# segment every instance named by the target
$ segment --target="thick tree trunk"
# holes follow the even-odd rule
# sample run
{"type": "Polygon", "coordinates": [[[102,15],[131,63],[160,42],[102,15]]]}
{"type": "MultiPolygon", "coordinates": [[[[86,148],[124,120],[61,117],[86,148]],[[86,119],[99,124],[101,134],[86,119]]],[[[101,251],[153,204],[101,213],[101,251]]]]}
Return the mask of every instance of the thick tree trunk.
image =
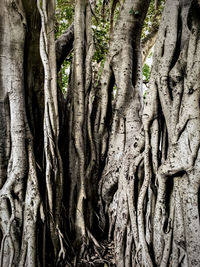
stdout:
{"type": "Polygon", "coordinates": [[[200,59],[199,55],[200,43],[200,22],[199,17],[200,7],[198,1],[172,1],[168,0],[164,12],[156,44],[151,79],[143,117],[146,140],[147,140],[146,147],[150,156],[146,166],[147,173],[151,176],[151,187],[156,189],[151,201],[148,205],[151,205],[150,229],[152,234],[149,240],[149,246],[152,246],[155,257],[156,266],[199,266],[200,260],[199,254],[200,248],[200,234],[199,211],[199,187],[200,183],[199,170],[199,162],[200,158],[199,147],[200,140],[199,129],[199,119],[200,59]]]}
{"type": "Polygon", "coordinates": [[[148,91],[143,115],[140,41],[141,31],[149,1],[129,0],[124,1],[110,41],[110,47],[100,81],[100,89],[96,91],[92,83],[92,74],[91,65],[93,54],[93,44],[91,26],[91,11],[90,0],[76,0],[74,31],[70,28],[67,35],[71,43],[74,37],[74,55],[68,100],[68,160],[64,162],[68,169],[68,176],[64,184],[62,162],[59,144],[63,144],[60,135],[58,96],[56,81],[57,66],[63,61],[63,38],[57,41],[60,58],[56,65],[56,49],[54,36],[55,1],[3,0],[0,3],[0,244],[0,266],[61,266],[66,264],[66,234],[64,230],[68,230],[68,223],[60,217],[63,201],[63,192],[68,186],[70,193],[67,202],[68,206],[63,217],[69,216],[71,239],[76,241],[79,256],[86,258],[98,247],[97,254],[102,249],[93,230],[97,230],[97,220],[107,232],[109,240],[114,241],[116,266],[199,266],[200,258],[199,190],[200,180],[200,120],[199,116],[200,68],[200,2],[196,0],[167,0],[156,44],[149,91],[148,91]],[[97,188],[100,177],[99,190],[100,202],[97,208],[97,188]]]}
{"type": "Polygon", "coordinates": [[[24,54],[25,34],[27,27],[25,15],[21,1],[1,1],[0,6],[1,30],[0,47],[0,70],[1,110],[0,114],[1,118],[0,137],[1,142],[0,169],[1,174],[0,187],[0,213],[1,243],[0,262],[1,266],[36,266],[38,261],[37,251],[37,231],[36,231],[39,208],[41,204],[33,146],[33,139],[28,125],[25,105],[24,76],[24,54]]]}
{"type": "MultiPolygon", "coordinates": [[[[109,100],[107,92],[110,88],[114,72],[114,77],[117,88],[117,92],[114,108],[106,164],[100,185],[101,195],[106,204],[106,210],[109,216],[110,237],[114,228],[114,235],[116,262],[117,266],[131,266],[144,264],[148,266],[177,266],[181,264],[185,266],[199,266],[199,218],[198,197],[200,180],[198,176],[199,148],[199,93],[199,58],[198,54],[199,32],[199,20],[197,14],[199,10],[199,5],[197,1],[167,1],[156,46],[150,88],[143,117],[145,141],[142,136],[141,118],[134,111],[140,103],[136,99],[137,94],[132,98],[125,90],[121,94],[121,84],[126,88],[123,77],[127,77],[122,66],[129,61],[119,58],[123,50],[118,50],[120,38],[115,46],[115,52],[109,62],[109,55],[105,65],[102,81],[102,104],[100,122],[97,132],[103,135],[105,129],[103,125],[106,117],[109,100]],[[131,110],[132,118],[128,116],[129,103],[135,103],[131,110]],[[144,179],[141,171],[143,156],[144,158],[144,179]],[[137,117],[140,127],[136,127],[137,117]],[[145,146],[144,155],[142,151],[144,142],[145,146]],[[138,137],[141,143],[135,142],[138,137]],[[128,146],[128,139],[132,144],[128,146]],[[138,134],[141,127],[141,135],[138,134]],[[129,133],[129,122],[131,127],[129,133]],[[109,63],[114,61],[114,65],[109,63]],[[116,75],[117,71],[121,73],[116,75]]],[[[125,47],[126,42],[124,37],[122,46],[125,47]]],[[[125,12],[125,7],[121,13],[125,12]]],[[[130,65],[126,69],[130,70],[130,65]]]]}
{"type": "MultiPolygon", "coordinates": [[[[42,23],[43,32],[48,29],[49,34],[44,47],[44,41],[41,36],[41,55],[45,51],[50,60],[45,61],[43,56],[45,80],[45,91],[43,87],[43,69],[39,51],[39,34],[41,26],[41,20],[36,3],[26,0],[20,1],[1,1],[0,6],[1,17],[0,57],[1,119],[0,140],[1,144],[0,155],[0,224],[1,232],[0,239],[1,243],[0,262],[1,266],[45,266],[65,256],[64,254],[61,231],[59,225],[60,208],[62,195],[62,165],[58,148],[58,133],[59,135],[57,104],[56,73],[54,30],[54,7],[48,3],[51,13],[47,11],[48,16],[44,27],[44,19],[42,23]],[[48,252],[52,251],[52,244],[48,241],[52,239],[55,255],[46,255],[46,246],[48,252]],[[46,164],[43,157],[45,143],[46,164]],[[50,169],[48,173],[49,159],[52,160],[50,169]],[[46,182],[44,178],[44,166],[46,170],[46,182]],[[47,68],[48,63],[50,67],[49,75],[47,68]],[[51,190],[54,192],[51,200],[51,190]],[[45,126],[43,131],[43,117],[45,126]],[[48,127],[45,127],[49,121],[48,127]],[[49,214],[51,208],[51,216],[49,214]]],[[[44,2],[41,9],[45,9],[44,2]]]]}
{"type": "MultiPolygon", "coordinates": [[[[132,1],[126,0],[123,5],[111,39],[109,53],[106,60],[101,80],[101,89],[100,93],[101,105],[98,110],[95,127],[96,140],[102,142],[101,148],[97,147],[97,151],[101,152],[101,157],[105,158],[106,136],[105,125],[107,124],[109,107],[112,107],[111,126],[111,130],[108,129],[109,136],[107,157],[105,166],[100,184],[100,192],[102,199],[106,202],[105,211],[109,217],[109,240],[114,237],[115,251],[115,258],[117,266],[131,266],[135,264],[136,253],[139,249],[140,245],[144,247],[145,245],[139,234],[141,230],[142,225],[137,222],[136,215],[138,190],[141,186],[143,160],[144,154],[144,138],[142,126],[142,90],[140,41],[142,28],[149,1],[132,1]],[[112,97],[114,83],[116,86],[116,95],[112,97]]],[[[143,208],[143,198],[141,194],[139,197],[139,210],[143,208]]],[[[148,256],[145,260],[149,261],[148,256]]],[[[142,192],[146,189],[142,189],[142,192]]]]}

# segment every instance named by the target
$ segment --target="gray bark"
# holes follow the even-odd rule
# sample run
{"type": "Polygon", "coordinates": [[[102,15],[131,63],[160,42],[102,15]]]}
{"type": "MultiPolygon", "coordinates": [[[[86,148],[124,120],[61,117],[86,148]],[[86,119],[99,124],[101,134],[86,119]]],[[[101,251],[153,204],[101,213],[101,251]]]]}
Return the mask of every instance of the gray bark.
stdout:
{"type": "MultiPolygon", "coordinates": [[[[134,266],[136,255],[135,251],[138,251],[140,246],[145,249],[145,243],[139,235],[141,228],[138,224],[136,219],[137,205],[135,200],[136,184],[141,188],[141,170],[143,163],[144,138],[142,126],[142,92],[140,39],[143,22],[149,3],[148,1],[133,1],[126,0],[123,5],[111,39],[109,52],[104,67],[101,80],[101,88],[100,93],[101,105],[98,111],[95,127],[96,140],[102,143],[100,147],[97,147],[97,151],[101,153],[101,158],[106,157],[106,163],[100,183],[100,194],[105,204],[105,211],[109,217],[109,239],[114,238],[115,250],[115,258],[117,266],[134,266]],[[108,109],[112,106],[111,129],[109,132],[108,151],[106,154],[106,131],[105,127],[107,119],[108,109]],[[111,103],[114,82],[116,85],[117,91],[113,101],[111,103]]],[[[140,201],[139,210],[143,204],[142,196],[139,196],[140,201]]],[[[145,259],[150,262],[147,252],[145,259]]]]}
{"type": "Polygon", "coordinates": [[[200,22],[198,13],[200,9],[198,1],[172,1],[168,0],[166,4],[156,44],[151,79],[150,84],[150,88],[145,106],[143,118],[146,140],[146,148],[151,156],[146,164],[146,168],[151,178],[151,185],[156,188],[157,194],[154,194],[149,205],[155,203],[153,209],[151,208],[151,235],[148,243],[152,245],[154,251],[156,266],[199,266],[200,260],[199,256],[200,244],[199,203],[198,205],[200,179],[199,174],[199,89],[199,72],[200,68],[199,51],[200,40],[199,38],[200,22]]]}
{"type": "Polygon", "coordinates": [[[27,27],[25,15],[21,1],[1,1],[0,6],[1,30],[0,47],[0,70],[1,110],[0,114],[1,118],[0,141],[1,139],[0,171],[1,175],[0,186],[0,216],[1,240],[0,262],[1,266],[24,266],[25,263],[28,266],[35,266],[37,261],[36,232],[36,223],[41,202],[36,171],[36,166],[33,148],[33,141],[27,120],[25,105],[24,68],[24,50],[25,34],[27,27]]]}
{"type": "MultiPolygon", "coordinates": [[[[120,37],[116,45],[111,39],[111,48],[115,44],[114,54],[109,54],[104,69],[101,82],[101,116],[97,121],[95,134],[102,140],[105,135],[104,123],[106,118],[109,99],[107,92],[110,88],[114,74],[115,82],[117,86],[117,94],[113,104],[113,113],[106,164],[100,184],[100,193],[105,203],[105,211],[109,216],[109,238],[114,238],[115,248],[115,257],[117,266],[198,266],[200,262],[199,255],[199,235],[200,231],[199,216],[199,185],[200,181],[198,173],[199,159],[199,60],[198,54],[199,46],[199,3],[195,1],[168,1],[166,4],[156,44],[150,85],[143,115],[143,125],[142,127],[138,105],[137,94],[132,98],[126,91],[126,83],[122,83],[126,74],[122,66],[128,62],[125,57],[120,57],[123,49],[120,50],[120,37]],[[133,117],[129,116],[129,103],[133,117]],[[124,91],[120,91],[122,85],[124,91]],[[133,127],[129,132],[129,126],[133,127]],[[143,129],[145,134],[143,139],[143,129]]],[[[126,38],[123,38],[123,47],[128,51],[126,44],[126,38]]],[[[115,32],[119,37],[124,35],[118,33],[116,28],[115,32]]],[[[129,63],[127,70],[131,70],[129,63]]],[[[129,75],[129,83],[131,79],[129,75]]]]}
{"type": "MultiPolygon", "coordinates": [[[[200,62],[200,2],[196,0],[167,0],[156,44],[149,90],[143,112],[142,92],[140,39],[142,26],[149,2],[125,0],[111,37],[110,46],[98,89],[93,86],[91,65],[93,54],[93,43],[91,31],[91,10],[89,1],[76,0],[74,31],[74,55],[68,101],[68,158],[65,163],[68,167],[68,176],[64,184],[63,167],[59,145],[60,129],[58,105],[58,94],[56,82],[56,48],[54,38],[54,1],[38,1],[38,10],[35,2],[26,0],[1,0],[0,5],[0,242],[0,266],[38,266],[65,265],[68,256],[66,252],[66,229],[74,234],[79,256],[87,260],[91,247],[98,253],[105,249],[99,243],[95,234],[98,219],[105,230],[108,225],[108,240],[113,242],[116,266],[199,266],[200,260],[199,187],[200,183],[200,122],[199,118],[200,62]],[[70,195],[66,194],[67,202],[67,211],[62,214],[63,190],[70,187],[70,195]],[[97,208],[97,188],[100,177],[99,190],[100,202],[97,208]],[[66,226],[68,219],[71,227],[66,226]]],[[[72,33],[69,29],[70,39],[72,41],[72,33]]]]}
{"type": "MultiPolygon", "coordinates": [[[[48,36],[47,53],[51,60],[45,63],[50,65],[50,76],[45,68],[45,78],[39,51],[39,34],[41,26],[41,19],[35,2],[26,0],[20,1],[1,1],[0,6],[1,30],[0,45],[0,74],[1,108],[0,116],[1,120],[0,139],[1,145],[0,154],[0,240],[1,244],[0,261],[1,266],[45,266],[50,262],[55,262],[65,257],[63,246],[62,235],[59,223],[60,207],[62,195],[62,166],[59,155],[58,144],[59,129],[58,124],[58,112],[56,113],[57,98],[55,49],[54,34],[54,17],[52,13],[45,25],[52,32],[48,36]],[[55,161],[50,163],[56,177],[50,177],[52,184],[48,185],[48,170],[46,170],[46,183],[44,179],[44,166],[48,168],[48,161],[51,156],[55,161]],[[49,212],[51,201],[50,195],[51,185],[55,189],[53,199],[53,208],[49,217],[49,212]],[[45,124],[50,122],[51,126],[43,129],[43,118],[45,124]],[[45,141],[46,164],[43,157],[44,141],[45,141]],[[47,256],[46,251],[51,252],[53,243],[55,255],[51,253],[47,256]],[[48,144],[48,138],[52,138],[48,144]],[[42,89],[45,83],[45,90],[42,89]]],[[[55,8],[51,5],[50,10],[54,13],[55,8]]]]}
{"type": "Polygon", "coordinates": [[[93,147],[94,147],[91,130],[91,124],[90,120],[91,112],[91,103],[92,99],[91,95],[92,75],[91,65],[93,54],[93,41],[91,27],[91,10],[89,1],[85,0],[83,1],[80,0],[76,1],[74,25],[74,54],[69,96],[70,100],[69,123],[69,169],[70,189],[69,212],[71,230],[75,230],[75,242],[79,249],[80,255],[84,258],[87,254],[86,250],[90,241],[95,242],[95,240],[91,232],[91,228],[93,223],[92,194],[93,190],[91,186],[92,182],[92,174],[95,164],[95,156],[93,147]]]}
{"type": "Polygon", "coordinates": [[[46,214],[46,221],[47,225],[50,230],[51,239],[54,251],[54,259],[60,261],[60,257],[64,257],[65,252],[63,246],[63,240],[60,227],[60,215],[63,191],[63,168],[62,161],[58,144],[58,140],[60,131],[59,125],[58,102],[57,77],[56,53],[54,29],[55,19],[55,2],[54,0],[46,2],[46,0],[42,1],[38,0],[37,5],[41,18],[40,47],[40,54],[44,69],[44,122],[43,127],[44,135],[45,173],[46,197],[46,207],[49,214],[46,214]]]}

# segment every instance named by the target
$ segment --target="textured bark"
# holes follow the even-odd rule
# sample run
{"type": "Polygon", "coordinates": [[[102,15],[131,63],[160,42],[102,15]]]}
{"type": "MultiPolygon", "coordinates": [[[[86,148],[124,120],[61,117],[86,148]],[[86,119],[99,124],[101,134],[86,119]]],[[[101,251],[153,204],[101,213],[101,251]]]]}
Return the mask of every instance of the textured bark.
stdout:
{"type": "MultiPolygon", "coordinates": [[[[50,262],[58,260],[64,256],[61,232],[59,226],[60,205],[62,196],[62,169],[58,149],[58,112],[56,113],[57,92],[56,87],[56,71],[54,31],[48,36],[48,55],[51,54],[51,58],[45,66],[49,64],[51,69],[49,77],[45,68],[45,88],[43,92],[43,69],[39,51],[40,14],[37,9],[36,2],[22,1],[2,1],[0,5],[1,30],[0,47],[0,66],[1,110],[0,114],[2,126],[0,136],[1,143],[0,168],[1,177],[0,204],[0,224],[1,232],[0,239],[1,243],[0,262],[1,266],[42,266],[47,266],[50,262]],[[45,173],[43,168],[48,166],[48,157],[52,157],[55,161],[51,164],[55,177],[56,183],[49,186],[48,181],[48,170],[46,170],[46,183],[43,178],[45,173]],[[50,194],[48,190],[52,185],[55,189],[53,199],[53,207],[51,217],[49,213],[50,194]],[[46,255],[46,246],[48,251],[52,251],[51,239],[54,246],[55,256],[46,255]],[[43,161],[43,151],[45,143],[46,165],[43,161]],[[51,125],[43,129],[43,117],[45,125],[49,120],[51,125]],[[48,138],[52,139],[47,146],[48,138]],[[52,147],[56,154],[52,154],[52,147]],[[55,223],[52,228],[52,219],[55,223]]],[[[44,26],[50,29],[54,28],[53,14],[44,26]]],[[[49,9],[54,13],[54,6],[49,9]]]]}
{"type": "Polygon", "coordinates": [[[59,71],[63,62],[68,55],[72,49],[73,48],[74,34],[74,25],[72,24],[56,41],[56,55],[57,67],[57,71],[59,71]]]}
{"type": "MultiPolygon", "coordinates": [[[[91,65],[93,54],[93,41],[91,27],[91,3],[87,0],[76,0],[74,28],[74,54],[70,84],[67,101],[68,117],[68,130],[61,126],[59,120],[66,121],[66,114],[58,114],[63,107],[58,106],[59,97],[56,82],[56,49],[54,37],[54,17],[55,5],[54,1],[2,0],[0,4],[0,244],[0,266],[66,266],[71,255],[66,253],[71,241],[75,241],[77,251],[72,253],[82,258],[80,266],[89,266],[87,259],[101,252],[105,250],[99,237],[99,229],[103,227],[109,241],[113,241],[116,266],[199,266],[200,236],[199,211],[200,157],[199,149],[200,143],[199,99],[200,85],[200,2],[196,0],[167,0],[156,44],[151,78],[143,112],[142,94],[140,36],[149,1],[124,1],[110,41],[110,46],[98,89],[93,86],[91,65]],[[99,180],[99,206],[97,206],[97,189],[99,180]],[[63,161],[68,172],[63,177],[63,161]],[[67,142],[67,151],[63,151],[67,142]],[[63,196],[63,191],[70,193],[63,196]]],[[[63,41],[72,40],[71,27],[69,31],[70,38],[63,41]]]]}
{"type": "Polygon", "coordinates": [[[89,2],[90,1],[84,0],[85,1],[77,0],[75,9],[74,30],[74,54],[72,70],[72,75],[70,85],[70,104],[69,129],[69,137],[70,141],[69,148],[69,167],[70,189],[69,212],[71,230],[75,231],[76,245],[81,246],[80,255],[84,258],[86,254],[84,253],[89,241],[94,239],[90,231],[93,223],[92,194],[93,189],[91,187],[92,182],[91,179],[95,163],[94,158],[93,141],[91,137],[90,116],[91,110],[90,106],[91,96],[91,81],[92,77],[91,62],[93,55],[93,43],[91,27],[91,10],[89,2]]]}
{"type": "Polygon", "coordinates": [[[199,81],[200,61],[199,52],[200,40],[199,36],[200,28],[199,14],[200,8],[198,1],[172,1],[168,0],[166,4],[156,44],[150,86],[145,107],[143,119],[146,139],[146,149],[149,155],[149,159],[146,163],[146,174],[151,175],[151,187],[156,189],[149,203],[151,207],[150,222],[150,226],[149,246],[152,246],[155,257],[155,262],[157,266],[199,266],[200,260],[199,256],[200,244],[199,203],[198,205],[200,180],[199,173],[199,144],[200,140],[199,131],[199,81]]]}
{"type": "Polygon", "coordinates": [[[1,103],[1,131],[0,135],[1,145],[1,153],[0,157],[1,161],[0,170],[1,174],[0,187],[0,211],[1,245],[0,260],[1,266],[36,266],[38,261],[36,241],[37,239],[37,234],[36,230],[38,214],[41,203],[38,184],[32,138],[27,120],[25,105],[24,76],[24,50],[25,34],[27,27],[25,15],[21,1],[1,1],[0,6],[1,31],[0,46],[0,63],[1,69],[0,73],[1,103]]]}
{"type": "Polygon", "coordinates": [[[47,229],[49,229],[54,252],[54,259],[60,262],[60,258],[64,256],[65,252],[64,252],[62,236],[60,230],[60,215],[63,191],[63,169],[62,162],[58,145],[59,131],[58,99],[57,82],[56,50],[55,45],[54,27],[55,23],[55,2],[54,0],[46,2],[45,0],[42,1],[38,0],[37,3],[38,9],[40,13],[41,19],[40,46],[40,53],[44,69],[44,142],[45,164],[46,203],[45,204],[49,214],[46,214],[46,219],[47,229]]]}
{"type": "MultiPolygon", "coordinates": [[[[115,247],[115,257],[117,266],[138,266],[142,265],[153,266],[198,266],[200,261],[198,253],[199,249],[199,210],[198,206],[200,178],[198,173],[199,157],[199,94],[199,58],[198,54],[199,36],[199,3],[195,1],[167,1],[156,45],[151,80],[143,116],[143,126],[142,128],[140,114],[141,107],[136,94],[131,98],[130,90],[126,91],[126,85],[131,88],[130,83],[133,79],[133,71],[126,84],[126,73],[122,67],[128,63],[124,56],[122,61],[119,35],[123,38],[123,48],[127,50],[125,37],[115,29],[114,33],[118,34],[117,44],[111,40],[111,49],[115,43],[115,53],[108,55],[101,81],[101,114],[96,122],[97,129],[94,133],[102,140],[106,133],[104,125],[106,121],[109,104],[109,96],[108,92],[115,81],[117,92],[112,106],[113,110],[112,120],[106,164],[100,185],[100,193],[105,203],[105,209],[109,217],[109,238],[113,231],[115,247]],[[121,84],[124,91],[120,92],[121,84]],[[142,172],[144,163],[144,178],[142,172]],[[145,140],[142,133],[144,129],[145,140]],[[129,102],[131,109],[129,114],[129,102]]],[[[129,1],[125,1],[121,14],[126,11],[125,6],[129,1]]],[[[128,64],[126,70],[130,71],[132,64],[128,64]]],[[[124,23],[122,32],[128,35],[125,31],[124,23]]],[[[122,17],[127,20],[128,13],[122,17]]],[[[121,22],[119,16],[118,28],[121,22]]],[[[132,60],[130,54],[128,60],[132,60]]]]}
{"type": "MultiPolygon", "coordinates": [[[[105,211],[109,217],[109,239],[114,237],[115,249],[115,258],[117,266],[131,266],[135,264],[135,258],[137,258],[135,251],[139,249],[139,244],[143,245],[143,241],[139,239],[139,230],[136,219],[136,210],[137,203],[135,199],[138,194],[136,187],[141,188],[141,168],[143,164],[144,137],[142,126],[142,111],[141,64],[140,41],[143,22],[149,3],[148,1],[133,1],[126,0],[123,5],[111,39],[109,53],[106,60],[102,74],[100,96],[101,105],[97,112],[97,117],[95,125],[95,132],[97,143],[102,142],[101,146],[96,148],[102,158],[106,157],[106,163],[100,184],[100,194],[105,203],[105,211]],[[108,143],[108,150],[106,154],[106,133],[105,125],[108,125],[109,138],[108,143]],[[108,112],[110,107],[112,107],[111,125],[107,124],[108,116],[108,112]],[[112,102],[113,87],[116,83],[117,91],[112,102]]],[[[141,200],[140,207],[144,201],[141,200]]]]}

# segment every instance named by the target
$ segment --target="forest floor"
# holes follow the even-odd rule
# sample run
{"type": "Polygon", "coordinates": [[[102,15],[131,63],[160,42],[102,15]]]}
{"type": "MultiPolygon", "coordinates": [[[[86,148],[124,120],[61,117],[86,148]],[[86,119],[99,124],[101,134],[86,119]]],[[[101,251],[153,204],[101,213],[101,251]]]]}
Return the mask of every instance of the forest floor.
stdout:
{"type": "Polygon", "coordinates": [[[86,255],[86,259],[82,259],[77,262],[76,265],[78,267],[91,267],[89,266],[98,267],[115,267],[114,252],[114,244],[113,242],[103,241],[105,242],[101,243],[101,249],[96,249],[92,251],[91,251],[90,255],[86,255]]]}

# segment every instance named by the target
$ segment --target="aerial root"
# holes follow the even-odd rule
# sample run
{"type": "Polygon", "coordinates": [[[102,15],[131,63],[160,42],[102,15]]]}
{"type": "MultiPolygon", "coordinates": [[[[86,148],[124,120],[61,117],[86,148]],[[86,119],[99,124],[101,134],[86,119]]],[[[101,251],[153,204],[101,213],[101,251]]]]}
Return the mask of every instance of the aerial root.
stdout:
{"type": "Polygon", "coordinates": [[[64,240],[64,237],[58,226],[58,224],[56,228],[58,233],[60,245],[60,250],[58,254],[58,256],[57,263],[58,263],[63,260],[65,259],[66,253],[66,248],[65,250],[63,241],[67,242],[64,240]]]}

